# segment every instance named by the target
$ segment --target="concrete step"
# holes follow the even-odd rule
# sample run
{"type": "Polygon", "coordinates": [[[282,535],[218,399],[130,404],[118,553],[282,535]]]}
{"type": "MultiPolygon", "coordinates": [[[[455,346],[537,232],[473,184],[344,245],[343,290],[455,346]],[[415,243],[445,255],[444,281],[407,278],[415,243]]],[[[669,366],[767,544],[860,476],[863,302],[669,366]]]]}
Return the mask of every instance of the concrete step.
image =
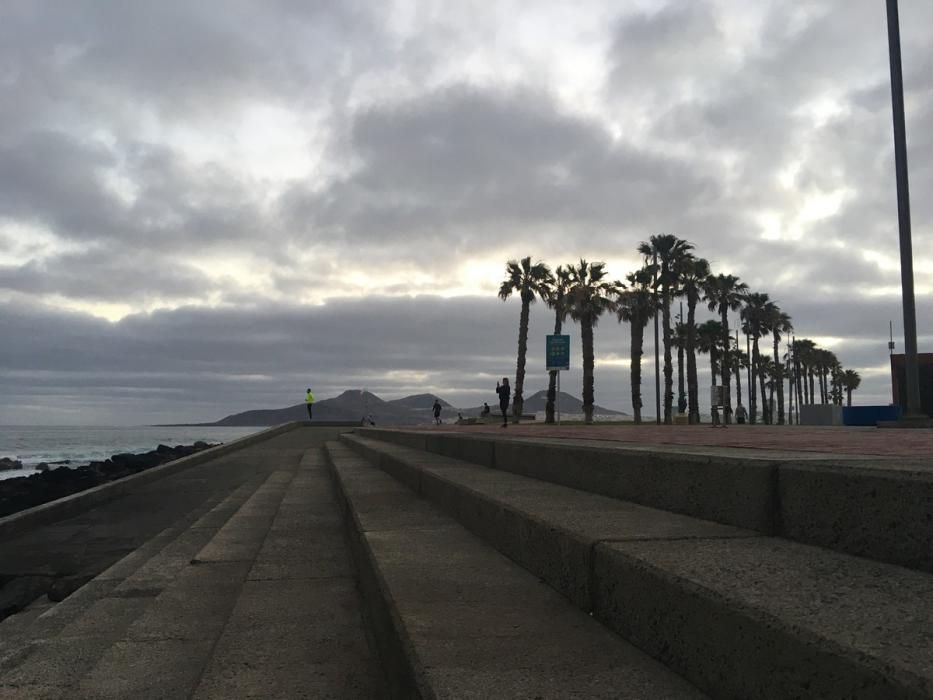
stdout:
{"type": "Polygon", "coordinates": [[[621,635],[716,697],[741,698],[801,697],[920,698],[933,696],[933,575],[650,508],[418,450],[356,436],[343,436],[344,443],[433,503],[621,635]]]}
{"type": "MultiPolygon", "coordinates": [[[[225,619],[242,576],[237,580],[235,572],[191,565],[192,557],[202,557],[237,539],[236,534],[248,525],[262,527],[256,516],[266,517],[265,532],[292,473],[274,470],[266,479],[250,480],[183,529],[160,535],[154,542],[119,562],[56,607],[35,620],[43,626],[34,631],[26,654],[0,675],[0,698],[116,697],[177,697],[170,691],[173,682],[191,682],[190,674],[196,665],[199,673],[225,619]],[[157,688],[140,665],[157,674],[163,671],[166,675],[157,688]],[[198,639],[190,643],[185,631],[198,639]],[[209,642],[199,637],[205,629],[209,642]]],[[[257,535],[249,537],[258,548],[257,535]]]]}
{"type": "Polygon", "coordinates": [[[933,517],[933,463],[928,459],[910,461],[880,458],[816,458],[788,452],[753,450],[632,445],[585,440],[493,437],[452,433],[371,428],[354,431],[360,435],[623,500],[723,523],[867,558],[933,573],[933,517]]]}
{"type": "Polygon", "coordinates": [[[108,598],[116,588],[139,572],[144,572],[173,554],[177,548],[176,541],[192,528],[202,528],[215,521],[217,528],[229,517],[258,485],[257,480],[242,485],[228,493],[221,491],[210,498],[104,571],[61,602],[54,604],[43,598],[19,614],[9,617],[0,624],[0,672],[25,658],[31,651],[32,646],[56,636],[97,602],[108,598]]]}
{"type": "Polygon", "coordinates": [[[344,534],[345,528],[320,446],[306,452],[251,567],[223,631],[192,697],[198,700],[222,700],[245,697],[288,700],[296,698],[332,698],[368,700],[383,697],[384,682],[376,656],[367,641],[356,583],[344,534]]]}
{"type": "Polygon", "coordinates": [[[704,698],[697,689],[592,619],[534,576],[484,544],[453,519],[419,498],[406,486],[376,468],[342,444],[327,443],[328,454],[350,529],[351,544],[363,594],[387,678],[390,698],[704,698]]]}

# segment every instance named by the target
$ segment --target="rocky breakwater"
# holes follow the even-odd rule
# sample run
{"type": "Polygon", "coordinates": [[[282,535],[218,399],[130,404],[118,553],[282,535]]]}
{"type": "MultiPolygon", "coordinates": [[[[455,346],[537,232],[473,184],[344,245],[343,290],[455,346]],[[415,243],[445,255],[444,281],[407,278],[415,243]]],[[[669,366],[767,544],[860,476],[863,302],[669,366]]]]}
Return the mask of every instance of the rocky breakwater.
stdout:
{"type": "MultiPolygon", "coordinates": [[[[166,446],[161,444],[154,450],[140,454],[129,453],[117,454],[104,461],[97,461],[74,468],[56,463],[35,465],[38,472],[27,476],[10,478],[0,481],[0,518],[98,485],[126,477],[165,463],[196,453],[215,445],[199,441],[191,445],[166,446]]],[[[45,596],[54,603],[62,600],[93,577],[93,573],[55,570],[21,573],[6,571],[0,562],[0,620],[19,611],[40,597],[45,596]]],[[[17,461],[4,458],[0,463],[6,469],[23,469],[22,465],[17,461]]]]}
{"type": "Polygon", "coordinates": [[[8,458],[0,458],[0,471],[21,470],[23,469],[23,465],[21,461],[8,458]]]}
{"type": "MultiPolygon", "coordinates": [[[[195,453],[216,445],[198,441],[192,445],[180,445],[174,446],[160,445],[154,450],[140,454],[128,453],[116,454],[104,461],[96,461],[79,467],[61,466],[55,468],[54,464],[40,464],[35,467],[39,472],[27,476],[11,478],[0,481],[0,517],[2,517],[112,481],[129,476],[151,468],[195,453]]],[[[5,458],[0,463],[10,463],[18,466],[0,468],[23,468],[19,462],[5,458]]]]}

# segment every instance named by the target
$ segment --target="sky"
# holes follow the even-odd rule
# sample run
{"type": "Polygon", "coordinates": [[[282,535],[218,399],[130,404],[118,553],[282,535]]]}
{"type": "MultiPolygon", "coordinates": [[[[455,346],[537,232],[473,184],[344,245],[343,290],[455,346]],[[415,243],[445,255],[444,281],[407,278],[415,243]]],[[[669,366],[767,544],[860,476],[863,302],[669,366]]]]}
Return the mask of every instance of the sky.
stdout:
{"type": "MultiPolygon", "coordinates": [[[[508,259],[530,256],[554,267],[581,259],[605,261],[614,279],[640,266],[637,244],[656,233],[672,233],[693,243],[715,271],[737,275],[792,316],[797,337],[811,337],[863,376],[858,403],[889,403],[888,323],[903,347],[885,4],[879,0],[627,0],[456,2],[404,0],[217,0],[128,3],[121,0],[7,0],[0,9],[0,424],[115,425],[215,419],[236,411],[298,404],[310,385],[320,399],[363,387],[387,399],[430,391],[461,407],[493,400],[495,378],[514,374],[520,303],[495,297],[508,259]]],[[[933,351],[933,5],[927,0],[900,0],[920,351],[933,351]]],[[[630,412],[629,330],[612,316],[596,328],[596,402],[630,412]]],[[[553,330],[551,313],[541,302],[532,307],[526,395],[545,387],[544,336],[553,330]]],[[[561,387],[579,396],[582,379],[578,328],[571,326],[573,364],[561,387]]],[[[645,405],[653,406],[653,366],[647,362],[644,380],[645,405]]],[[[709,370],[701,356],[701,386],[709,370]]]]}

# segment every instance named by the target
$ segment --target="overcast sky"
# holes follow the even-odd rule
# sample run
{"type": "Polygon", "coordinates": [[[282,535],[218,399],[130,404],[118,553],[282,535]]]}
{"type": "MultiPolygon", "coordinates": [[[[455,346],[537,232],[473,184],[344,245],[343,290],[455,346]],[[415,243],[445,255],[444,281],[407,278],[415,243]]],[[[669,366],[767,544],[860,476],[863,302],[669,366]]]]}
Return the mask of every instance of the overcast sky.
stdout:
{"type": "MultiPolygon", "coordinates": [[[[495,378],[514,373],[519,303],[495,298],[507,259],[529,255],[555,265],[580,259],[604,260],[618,279],[639,266],[636,244],[654,233],[673,233],[692,242],[717,272],[731,273],[774,298],[794,319],[797,336],[815,338],[863,376],[860,403],[889,402],[888,320],[902,350],[897,227],[884,1],[878,0],[692,0],[439,2],[335,0],[95,1],[9,0],[0,7],[0,424],[117,424],[214,419],[235,411],[297,403],[308,385],[322,398],[362,386],[388,399],[429,390],[462,407],[493,399],[495,378]]],[[[901,0],[920,350],[933,351],[933,2],[901,0]]],[[[606,317],[597,328],[596,403],[630,412],[628,330],[606,317]]],[[[539,303],[532,311],[528,392],[545,387],[543,340],[553,320],[539,303]]],[[[579,334],[571,326],[575,367],[564,375],[563,388],[580,395],[579,334]]],[[[646,406],[654,406],[651,366],[644,381],[646,406]]]]}

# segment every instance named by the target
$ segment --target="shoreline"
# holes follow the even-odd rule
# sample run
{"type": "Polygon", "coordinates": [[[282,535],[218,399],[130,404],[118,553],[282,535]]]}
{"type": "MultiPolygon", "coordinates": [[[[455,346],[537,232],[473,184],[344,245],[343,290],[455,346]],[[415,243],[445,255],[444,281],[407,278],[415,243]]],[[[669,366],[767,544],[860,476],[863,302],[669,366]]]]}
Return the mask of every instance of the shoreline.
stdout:
{"type": "Polygon", "coordinates": [[[121,479],[222,444],[197,441],[193,444],[172,446],[161,444],[149,451],[117,453],[104,460],[94,460],[83,463],[66,460],[39,463],[36,467],[27,467],[24,463],[18,468],[2,470],[0,481],[0,518],[110,482],[121,479]]]}

